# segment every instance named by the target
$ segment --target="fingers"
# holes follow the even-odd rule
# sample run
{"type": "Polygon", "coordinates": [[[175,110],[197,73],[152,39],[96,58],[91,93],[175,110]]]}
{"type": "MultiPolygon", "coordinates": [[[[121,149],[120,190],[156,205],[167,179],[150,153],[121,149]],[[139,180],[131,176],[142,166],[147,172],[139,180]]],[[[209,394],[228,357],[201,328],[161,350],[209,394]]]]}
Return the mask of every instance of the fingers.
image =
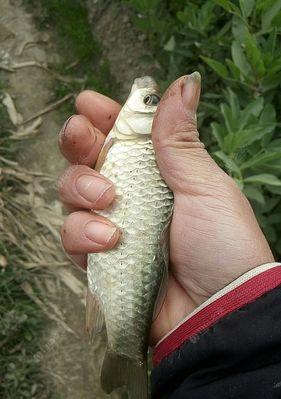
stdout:
{"type": "Polygon", "coordinates": [[[212,180],[214,185],[217,185],[216,180],[221,177],[223,173],[205,149],[203,144],[200,140],[197,128],[196,113],[200,97],[201,79],[199,72],[194,72],[193,74],[181,77],[172,84],[165,93],[158,106],[152,128],[152,137],[155,149],[156,157],[159,168],[163,177],[174,193],[192,194],[205,192],[205,188],[212,180]]]}
{"type": "Polygon", "coordinates": [[[111,99],[99,93],[90,90],[86,90],[79,94],[76,100],[76,107],[79,113],[87,117],[94,126],[105,134],[109,132],[113,126],[121,107],[118,103],[111,99]]]}
{"type": "MultiPolygon", "coordinates": [[[[59,197],[69,209],[104,209],[114,200],[115,191],[111,182],[90,168],[95,164],[105,139],[105,135],[110,131],[121,108],[119,104],[105,96],[87,89],[77,97],[76,106],[80,115],[74,115],[67,120],[59,135],[59,146],[62,153],[70,163],[79,165],[69,167],[59,181],[59,197]]],[[[111,222],[102,217],[86,211],[78,211],[70,214],[64,223],[61,234],[62,242],[66,251],[79,266],[86,268],[87,263],[87,253],[103,251],[111,248],[117,243],[120,232],[111,222]]]]}
{"type": "Polygon", "coordinates": [[[105,136],[99,129],[95,128],[89,120],[83,115],[73,115],[65,123],[59,135],[59,146],[62,153],[69,162],[73,164],[82,164],[90,166],[94,165],[105,140],[105,136]]]}
{"type": "Polygon", "coordinates": [[[201,76],[199,72],[195,72],[192,74],[187,76],[184,81],[183,83],[182,92],[182,99],[183,105],[186,111],[187,112],[191,114],[191,116],[196,114],[199,102],[201,89],[201,76]]]}
{"type": "Polygon", "coordinates": [[[200,97],[201,81],[201,77],[198,72],[194,72],[193,74],[181,77],[177,80],[168,88],[160,102],[155,116],[152,130],[153,132],[153,140],[156,145],[166,145],[170,139],[181,142],[199,142],[196,121],[196,113],[200,97]]]}
{"type": "Polygon", "coordinates": [[[87,166],[79,165],[73,165],[68,168],[59,180],[59,186],[58,188],[60,200],[70,209],[103,209],[109,206],[114,199],[115,195],[115,190],[112,182],[87,166]]]}
{"type": "Polygon", "coordinates": [[[108,220],[101,216],[93,214],[94,213],[83,211],[77,211],[79,212],[74,212],[67,217],[62,228],[61,235],[62,243],[66,252],[71,255],[79,256],[79,262],[84,259],[81,255],[108,250],[114,247],[118,240],[120,235],[120,232],[115,225],[108,220]]]}

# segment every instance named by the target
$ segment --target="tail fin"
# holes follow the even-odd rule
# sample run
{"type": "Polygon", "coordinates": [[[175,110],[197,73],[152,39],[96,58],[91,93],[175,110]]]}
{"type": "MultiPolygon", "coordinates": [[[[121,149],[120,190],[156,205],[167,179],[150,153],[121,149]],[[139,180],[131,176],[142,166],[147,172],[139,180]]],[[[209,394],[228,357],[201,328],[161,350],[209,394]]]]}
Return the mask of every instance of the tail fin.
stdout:
{"type": "Polygon", "coordinates": [[[111,351],[107,350],[104,360],[101,375],[101,384],[104,391],[108,394],[117,388],[126,385],[128,390],[130,399],[148,399],[148,387],[147,364],[147,359],[142,363],[140,363],[111,351]]]}

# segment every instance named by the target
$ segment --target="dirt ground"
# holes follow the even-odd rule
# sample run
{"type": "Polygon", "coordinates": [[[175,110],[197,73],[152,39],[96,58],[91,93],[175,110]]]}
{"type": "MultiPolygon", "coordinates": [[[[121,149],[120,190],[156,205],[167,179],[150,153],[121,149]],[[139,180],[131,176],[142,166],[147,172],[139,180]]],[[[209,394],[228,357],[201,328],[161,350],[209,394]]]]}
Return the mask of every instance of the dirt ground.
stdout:
{"type": "MultiPolygon", "coordinates": [[[[36,354],[47,384],[52,386],[58,398],[71,399],[100,399],[108,397],[99,388],[99,375],[105,344],[105,337],[97,337],[94,342],[90,343],[84,329],[84,298],[86,283],[85,273],[79,271],[69,263],[66,267],[69,283],[65,284],[64,280],[58,285],[59,289],[52,295],[52,300],[73,333],[66,331],[60,324],[50,321],[41,340],[41,352],[36,354]]],[[[56,83],[52,74],[38,66],[13,67],[27,60],[41,64],[59,63],[64,54],[59,54],[53,32],[38,31],[32,15],[28,13],[20,0],[0,0],[0,65],[6,66],[2,72],[9,93],[14,101],[17,110],[25,121],[50,104],[52,97],[52,89],[56,83]]],[[[109,61],[112,74],[120,85],[120,98],[125,99],[134,78],[149,72],[138,62],[138,58],[145,53],[145,37],[131,26],[128,13],[118,2],[88,0],[89,17],[98,40],[103,50],[103,56],[109,61]]],[[[43,115],[36,139],[23,143],[19,161],[26,168],[50,174],[56,180],[66,165],[57,148],[57,135],[66,117],[58,108],[43,115]]],[[[53,210],[53,218],[57,217],[59,205],[54,189],[46,186],[45,198],[53,210]]],[[[61,252],[60,243],[57,237],[56,245],[61,252]]],[[[63,276],[65,271],[60,267],[60,272],[63,276]]],[[[112,398],[119,397],[113,393],[112,398]]]]}
{"type": "Polygon", "coordinates": [[[115,0],[100,1],[90,0],[86,1],[89,17],[93,31],[99,42],[103,51],[103,57],[109,61],[110,69],[111,73],[115,78],[120,87],[119,97],[123,102],[130,91],[132,83],[136,77],[140,77],[146,75],[153,75],[153,71],[158,65],[148,66],[140,62],[140,58],[148,54],[148,49],[146,37],[143,33],[138,31],[132,24],[130,17],[130,10],[120,2],[115,0]]]}

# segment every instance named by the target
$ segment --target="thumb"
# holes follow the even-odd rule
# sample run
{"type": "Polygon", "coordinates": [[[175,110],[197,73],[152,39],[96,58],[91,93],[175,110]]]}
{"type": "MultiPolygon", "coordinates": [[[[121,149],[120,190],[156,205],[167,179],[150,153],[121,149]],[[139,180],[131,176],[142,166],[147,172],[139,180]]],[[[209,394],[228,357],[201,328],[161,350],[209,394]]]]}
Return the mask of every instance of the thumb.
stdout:
{"type": "Polygon", "coordinates": [[[197,125],[196,112],[199,104],[201,85],[201,76],[199,72],[195,72],[190,75],[184,76],[174,81],[164,94],[159,104],[154,120],[152,128],[152,137],[156,153],[156,158],[161,172],[167,183],[173,191],[180,191],[193,188],[200,182],[209,181],[214,172],[221,174],[224,173],[213,160],[205,149],[203,144],[200,140],[197,125]]]}

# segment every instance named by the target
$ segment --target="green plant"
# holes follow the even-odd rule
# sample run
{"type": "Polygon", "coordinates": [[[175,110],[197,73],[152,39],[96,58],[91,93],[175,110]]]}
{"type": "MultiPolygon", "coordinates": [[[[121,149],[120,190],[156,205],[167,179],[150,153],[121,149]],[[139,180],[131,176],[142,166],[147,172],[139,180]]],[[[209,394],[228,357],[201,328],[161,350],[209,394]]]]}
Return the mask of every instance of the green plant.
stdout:
{"type": "MultiPolygon", "coordinates": [[[[157,74],[163,88],[170,82],[179,76],[197,70],[201,72],[203,78],[202,99],[199,109],[199,127],[203,140],[216,160],[237,182],[251,202],[262,227],[276,254],[281,255],[281,142],[280,121],[281,45],[280,40],[281,0],[244,0],[236,1],[222,0],[192,1],[184,2],[180,0],[163,1],[157,0],[126,0],[133,10],[133,22],[146,33],[152,51],[152,59],[162,66],[157,74]]],[[[148,57],[144,62],[151,62],[148,57]]]]}
{"type": "Polygon", "coordinates": [[[17,153],[17,148],[14,142],[9,137],[9,131],[12,127],[4,107],[0,101],[1,136],[0,141],[0,168],[1,172],[0,187],[0,311],[0,397],[8,399],[16,398],[51,398],[51,392],[43,380],[42,375],[34,355],[39,349],[39,338],[44,325],[45,317],[42,311],[26,294],[22,288],[22,283],[33,280],[34,274],[26,270],[21,264],[26,261],[26,254],[23,247],[27,235],[20,223],[23,214],[29,215],[29,206],[23,201],[20,208],[16,208],[13,201],[17,194],[22,193],[24,184],[16,175],[14,159],[17,153]],[[15,219],[10,219],[11,213],[15,219]]]}
{"type": "MultiPolygon", "coordinates": [[[[109,95],[113,95],[117,89],[116,83],[110,73],[108,62],[101,57],[101,50],[98,42],[92,32],[85,5],[80,0],[40,0],[39,2],[35,0],[24,0],[24,3],[28,10],[33,12],[38,28],[47,32],[52,31],[54,36],[50,39],[56,41],[56,47],[63,56],[59,61],[48,66],[64,78],[60,80],[56,80],[54,87],[54,99],[60,98],[71,92],[78,93],[85,88],[97,90],[109,95]]],[[[62,110],[66,114],[70,112],[73,107],[73,104],[62,106],[62,110]]]]}

